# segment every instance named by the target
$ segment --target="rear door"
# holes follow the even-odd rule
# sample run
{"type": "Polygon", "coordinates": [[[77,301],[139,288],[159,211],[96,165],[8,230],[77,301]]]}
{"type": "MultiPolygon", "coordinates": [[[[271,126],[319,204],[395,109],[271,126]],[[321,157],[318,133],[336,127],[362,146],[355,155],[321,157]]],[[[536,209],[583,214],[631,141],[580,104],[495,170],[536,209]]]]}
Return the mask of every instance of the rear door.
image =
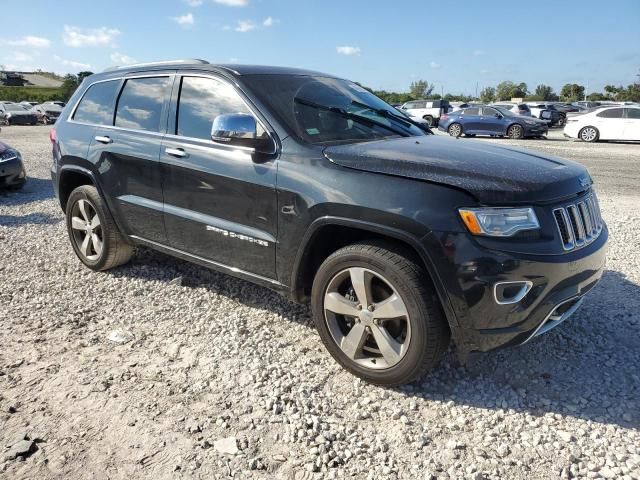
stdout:
{"type": "Polygon", "coordinates": [[[234,113],[247,113],[255,116],[263,135],[269,135],[261,125],[266,125],[249,105],[244,96],[225,79],[212,75],[198,75],[185,72],[174,88],[170,126],[161,151],[162,175],[164,190],[166,228],[170,245],[179,250],[221,265],[271,279],[275,278],[275,259],[277,228],[276,160],[255,157],[249,149],[216,143],[211,140],[211,129],[215,118],[219,115],[234,113]]]}
{"type": "Polygon", "coordinates": [[[626,108],[626,115],[624,131],[624,140],[631,140],[640,141],[640,108],[626,108]]]}
{"type": "Polygon", "coordinates": [[[624,117],[624,108],[620,107],[621,108],[611,108],[601,111],[596,114],[596,118],[595,125],[600,133],[600,139],[621,140],[625,138],[625,124],[626,120],[624,117]]]}
{"type": "MultiPolygon", "coordinates": [[[[159,72],[152,75],[126,77],[119,82],[114,114],[111,121],[105,118],[104,125],[96,126],[89,154],[90,161],[96,165],[102,183],[103,191],[121,224],[126,234],[161,243],[166,242],[163,213],[163,199],[159,160],[161,141],[165,131],[170,92],[174,76],[173,72],[159,72]]],[[[114,110],[104,113],[107,117],[114,110]]]]}
{"type": "Polygon", "coordinates": [[[464,109],[463,114],[461,117],[461,122],[463,126],[463,131],[466,133],[471,133],[475,134],[483,132],[483,126],[480,119],[480,108],[476,107],[472,107],[470,108],[464,109]]]}

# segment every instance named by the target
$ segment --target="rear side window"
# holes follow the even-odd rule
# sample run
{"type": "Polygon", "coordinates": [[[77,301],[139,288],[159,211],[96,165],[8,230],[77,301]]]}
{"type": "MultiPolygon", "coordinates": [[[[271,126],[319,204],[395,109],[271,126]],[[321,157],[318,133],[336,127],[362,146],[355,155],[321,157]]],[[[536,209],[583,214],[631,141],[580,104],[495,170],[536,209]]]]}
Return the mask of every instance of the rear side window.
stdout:
{"type": "Polygon", "coordinates": [[[633,119],[640,119],[640,109],[629,108],[631,109],[627,109],[627,117],[633,119]]]}
{"type": "Polygon", "coordinates": [[[464,115],[479,115],[479,108],[468,108],[464,110],[464,115]]]}
{"type": "MultiPolygon", "coordinates": [[[[232,86],[212,78],[194,77],[183,77],[180,92],[177,121],[177,135],[201,139],[211,140],[211,131],[214,119],[219,115],[237,113],[252,114],[232,86]]],[[[258,123],[258,134],[260,134],[260,127],[258,123]]]]}
{"type": "Polygon", "coordinates": [[[623,116],[623,109],[621,108],[615,108],[611,109],[605,110],[597,114],[598,117],[605,118],[622,118],[623,116]]]}
{"type": "Polygon", "coordinates": [[[139,130],[159,132],[163,107],[170,88],[170,77],[150,77],[127,79],[118,101],[116,112],[115,125],[120,127],[139,130]]]}
{"type": "Polygon", "coordinates": [[[101,125],[113,125],[113,119],[115,99],[120,82],[119,80],[113,80],[94,84],[90,86],[82,98],[73,116],[73,120],[85,123],[101,125]]]}

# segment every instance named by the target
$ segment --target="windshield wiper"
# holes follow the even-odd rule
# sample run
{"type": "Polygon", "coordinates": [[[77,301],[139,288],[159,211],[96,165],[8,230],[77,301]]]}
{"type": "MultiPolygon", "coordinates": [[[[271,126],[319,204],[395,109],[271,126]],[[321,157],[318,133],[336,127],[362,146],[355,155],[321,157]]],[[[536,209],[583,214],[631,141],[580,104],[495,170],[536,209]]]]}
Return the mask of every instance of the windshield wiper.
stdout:
{"type": "Polygon", "coordinates": [[[339,107],[332,107],[295,97],[294,102],[322,110],[328,111],[369,126],[377,126],[383,128],[396,134],[404,137],[411,136],[408,133],[397,129],[383,123],[370,118],[347,111],[339,107]]]}

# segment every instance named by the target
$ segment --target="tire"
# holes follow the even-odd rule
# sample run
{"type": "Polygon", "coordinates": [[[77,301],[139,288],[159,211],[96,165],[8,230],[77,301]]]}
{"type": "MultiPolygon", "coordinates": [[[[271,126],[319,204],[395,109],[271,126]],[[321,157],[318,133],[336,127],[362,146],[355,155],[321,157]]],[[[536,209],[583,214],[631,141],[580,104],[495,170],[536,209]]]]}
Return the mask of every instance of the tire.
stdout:
{"type": "Polygon", "coordinates": [[[508,137],[512,139],[522,139],[524,136],[524,130],[522,126],[518,124],[513,124],[508,127],[507,132],[507,137],[508,137]]]}
{"type": "Polygon", "coordinates": [[[449,135],[457,138],[461,136],[463,134],[463,130],[462,125],[456,122],[457,123],[452,123],[447,129],[447,133],[448,131],[449,135]]]}
{"type": "Polygon", "coordinates": [[[556,125],[559,127],[564,127],[564,126],[566,122],[566,118],[561,116],[558,121],[556,125]]]}
{"type": "Polygon", "coordinates": [[[582,141],[590,143],[597,142],[599,138],[599,132],[596,127],[586,126],[581,129],[578,136],[582,141]]]}
{"type": "Polygon", "coordinates": [[[392,386],[411,382],[434,368],[447,350],[450,332],[435,291],[426,272],[409,254],[389,243],[373,241],[353,244],[336,251],[323,262],[314,279],[311,298],[314,321],[324,345],[337,362],[353,374],[373,384],[392,386]],[[359,299],[364,297],[367,305],[358,309],[359,299]],[[353,289],[355,284],[370,285],[369,289],[361,288],[353,289]],[[353,283],[352,278],[360,278],[362,282],[353,283]],[[384,307],[382,302],[394,298],[384,307]]]}
{"type": "Polygon", "coordinates": [[[429,127],[433,127],[435,125],[434,120],[434,118],[430,115],[427,115],[423,116],[423,119],[428,122],[429,127]]]}
{"type": "Polygon", "coordinates": [[[88,267],[96,271],[101,271],[110,269],[128,262],[133,254],[133,246],[126,242],[117,227],[112,217],[95,187],[90,185],[84,185],[73,190],[67,202],[66,209],[66,221],[68,233],[73,249],[80,260],[88,267]]]}

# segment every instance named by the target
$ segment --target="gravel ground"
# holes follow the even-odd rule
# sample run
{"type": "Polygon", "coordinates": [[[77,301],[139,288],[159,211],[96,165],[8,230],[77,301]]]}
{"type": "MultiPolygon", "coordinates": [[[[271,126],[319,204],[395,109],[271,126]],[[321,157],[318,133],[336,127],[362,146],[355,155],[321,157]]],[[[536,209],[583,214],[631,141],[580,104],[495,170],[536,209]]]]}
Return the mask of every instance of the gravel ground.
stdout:
{"type": "Polygon", "coordinates": [[[130,264],[106,273],[94,273],[82,266],[73,254],[49,178],[50,148],[45,127],[6,127],[0,137],[23,152],[30,177],[24,192],[0,195],[0,478],[142,479],[177,478],[304,478],[457,479],[640,478],[640,232],[637,194],[622,186],[637,175],[638,145],[602,144],[594,147],[570,142],[518,142],[586,162],[599,183],[603,214],[611,230],[608,266],[602,281],[571,320],[525,346],[482,355],[466,366],[459,365],[452,351],[432,375],[402,389],[385,389],[365,384],[339,368],[322,347],[306,307],[292,304],[268,290],[147,250],[139,250],[130,264]],[[608,178],[614,165],[625,166],[608,178]]]}

